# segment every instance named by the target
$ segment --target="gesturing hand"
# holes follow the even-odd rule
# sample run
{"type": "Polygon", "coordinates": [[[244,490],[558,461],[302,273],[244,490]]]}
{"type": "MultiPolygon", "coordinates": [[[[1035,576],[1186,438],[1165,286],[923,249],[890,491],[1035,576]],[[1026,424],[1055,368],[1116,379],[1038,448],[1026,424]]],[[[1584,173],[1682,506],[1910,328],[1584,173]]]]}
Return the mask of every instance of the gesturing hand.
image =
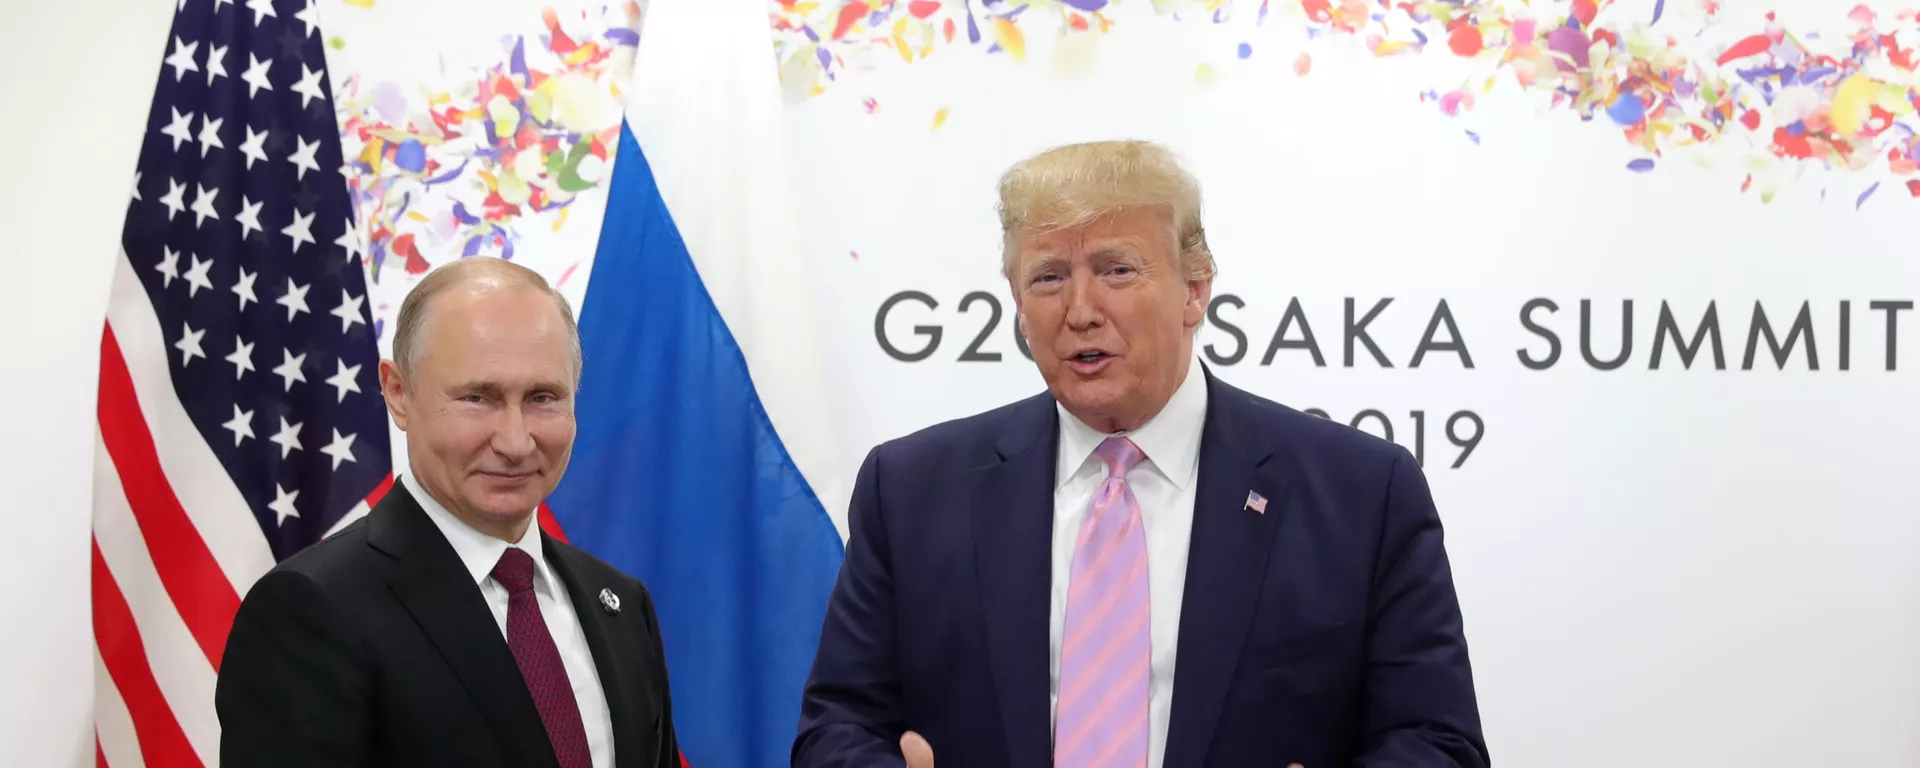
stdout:
{"type": "Polygon", "coordinates": [[[900,743],[901,751],[906,761],[907,768],[934,768],[934,761],[932,748],[925,738],[914,732],[908,731],[902,736],[900,743]]]}

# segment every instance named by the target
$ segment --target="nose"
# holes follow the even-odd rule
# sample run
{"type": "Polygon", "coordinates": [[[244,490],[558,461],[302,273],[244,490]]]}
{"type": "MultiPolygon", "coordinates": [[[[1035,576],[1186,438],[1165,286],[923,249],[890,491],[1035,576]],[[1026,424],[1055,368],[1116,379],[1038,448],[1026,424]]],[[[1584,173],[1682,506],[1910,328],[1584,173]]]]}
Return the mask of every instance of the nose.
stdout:
{"type": "Polygon", "coordinates": [[[1065,320],[1070,330],[1083,331],[1098,327],[1104,323],[1104,315],[1097,300],[1097,282],[1090,270],[1080,270],[1085,274],[1077,274],[1069,281],[1065,290],[1066,314],[1065,320]]]}
{"type": "Polygon", "coordinates": [[[525,459],[533,452],[535,445],[525,414],[517,403],[502,410],[500,422],[494,432],[490,448],[511,463],[517,463],[525,459]]]}

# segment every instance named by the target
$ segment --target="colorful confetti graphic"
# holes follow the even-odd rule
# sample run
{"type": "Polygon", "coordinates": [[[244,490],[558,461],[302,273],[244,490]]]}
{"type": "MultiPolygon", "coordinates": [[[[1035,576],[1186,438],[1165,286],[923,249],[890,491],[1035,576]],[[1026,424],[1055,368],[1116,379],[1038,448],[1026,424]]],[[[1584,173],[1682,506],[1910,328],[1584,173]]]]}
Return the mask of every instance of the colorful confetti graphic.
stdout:
{"type": "MultiPolygon", "coordinates": [[[[1780,185],[1802,178],[1807,168],[1890,177],[1914,198],[1920,198],[1920,75],[1920,21],[1913,10],[1883,16],[1866,7],[1837,7],[1828,33],[1789,31],[1770,14],[1759,28],[1731,33],[1721,19],[1720,0],[1657,0],[1650,15],[1629,16],[1611,0],[1527,3],[1522,0],[1150,0],[1158,16],[1226,28],[1223,57],[1250,58],[1256,49],[1239,20],[1252,13],[1254,27],[1275,35],[1302,31],[1307,40],[1330,36],[1352,39],[1376,56],[1445,56],[1480,68],[1469,80],[1418,95],[1446,116],[1463,116],[1480,100],[1518,92],[1554,111],[1612,123],[1642,156],[1627,163],[1629,172],[1653,172],[1674,153],[1690,149],[1738,147],[1744,156],[1735,168],[1744,194],[1761,174],[1761,199],[1770,202],[1780,185]],[[1705,27],[1674,29],[1675,21],[1661,22],[1670,1],[1695,3],[1705,27]]],[[[1025,60],[1029,36],[1099,36],[1113,29],[1123,0],[844,0],[837,2],[776,1],[770,18],[788,92],[816,96],[855,72],[899,62],[916,63],[944,49],[961,48],[1025,60]]],[[[1306,52],[1293,59],[1294,74],[1307,77],[1314,63],[1306,52]]],[[[1862,180],[1856,208],[1884,186],[1862,180]]],[[[1202,63],[1197,77],[1219,77],[1217,68],[1202,63]]],[[[1476,145],[1482,135],[1465,132],[1476,145]]]]}
{"type": "Polygon", "coordinates": [[[349,181],[374,279],[394,260],[410,275],[425,273],[438,260],[487,254],[511,259],[523,228],[539,222],[557,230],[565,224],[569,203],[607,178],[621,123],[619,84],[631,67],[640,12],[636,3],[606,7],[598,17],[579,12],[564,20],[552,7],[543,11],[544,33],[535,36],[511,35],[502,40],[500,60],[485,68],[444,76],[440,85],[404,87],[394,82],[363,83],[358,76],[347,78],[337,95],[349,181]]]}

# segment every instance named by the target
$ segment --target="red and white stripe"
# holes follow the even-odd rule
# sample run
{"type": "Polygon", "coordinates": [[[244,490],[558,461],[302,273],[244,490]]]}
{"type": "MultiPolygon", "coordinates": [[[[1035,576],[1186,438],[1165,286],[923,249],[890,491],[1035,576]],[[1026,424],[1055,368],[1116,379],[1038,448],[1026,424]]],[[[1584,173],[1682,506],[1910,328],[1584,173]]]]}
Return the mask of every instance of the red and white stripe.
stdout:
{"type": "Polygon", "coordinates": [[[213,694],[229,628],[247,588],[275,565],[272,552],[246,502],[189,417],[172,388],[165,336],[125,252],[118,259],[106,327],[103,332],[94,487],[92,594],[96,655],[96,714],[97,762],[116,767],[217,765],[219,732],[213,694]]]}

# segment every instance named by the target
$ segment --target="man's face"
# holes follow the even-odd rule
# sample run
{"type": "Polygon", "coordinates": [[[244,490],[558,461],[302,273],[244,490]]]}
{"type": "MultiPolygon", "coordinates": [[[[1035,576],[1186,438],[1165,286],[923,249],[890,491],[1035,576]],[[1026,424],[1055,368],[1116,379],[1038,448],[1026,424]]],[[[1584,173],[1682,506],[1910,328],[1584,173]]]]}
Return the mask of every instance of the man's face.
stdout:
{"type": "Polygon", "coordinates": [[[573,399],[576,376],[570,337],[559,311],[542,291],[483,280],[451,289],[433,300],[419,339],[419,354],[410,378],[403,381],[392,361],[382,362],[382,384],[394,421],[407,435],[410,470],[426,491],[458,517],[481,530],[502,537],[524,531],[533,511],[554,489],[566,468],[576,430],[573,399]]]}
{"type": "Polygon", "coordinates": [[[1180,267],[1168,209],[1161,207],[1131,208],[1072,228],[1042,234],[1022,233],[1017,241],[1016,271],[1011,281],[1022,332],[1028,339],[1034,358],[1054,397],[1074,416],[1102,431],[1135,430],[1160,411],[1187,374],[1192,347],[1191,330],[1203,320],[1212,280],[1188,281],[1180,267]]]}

